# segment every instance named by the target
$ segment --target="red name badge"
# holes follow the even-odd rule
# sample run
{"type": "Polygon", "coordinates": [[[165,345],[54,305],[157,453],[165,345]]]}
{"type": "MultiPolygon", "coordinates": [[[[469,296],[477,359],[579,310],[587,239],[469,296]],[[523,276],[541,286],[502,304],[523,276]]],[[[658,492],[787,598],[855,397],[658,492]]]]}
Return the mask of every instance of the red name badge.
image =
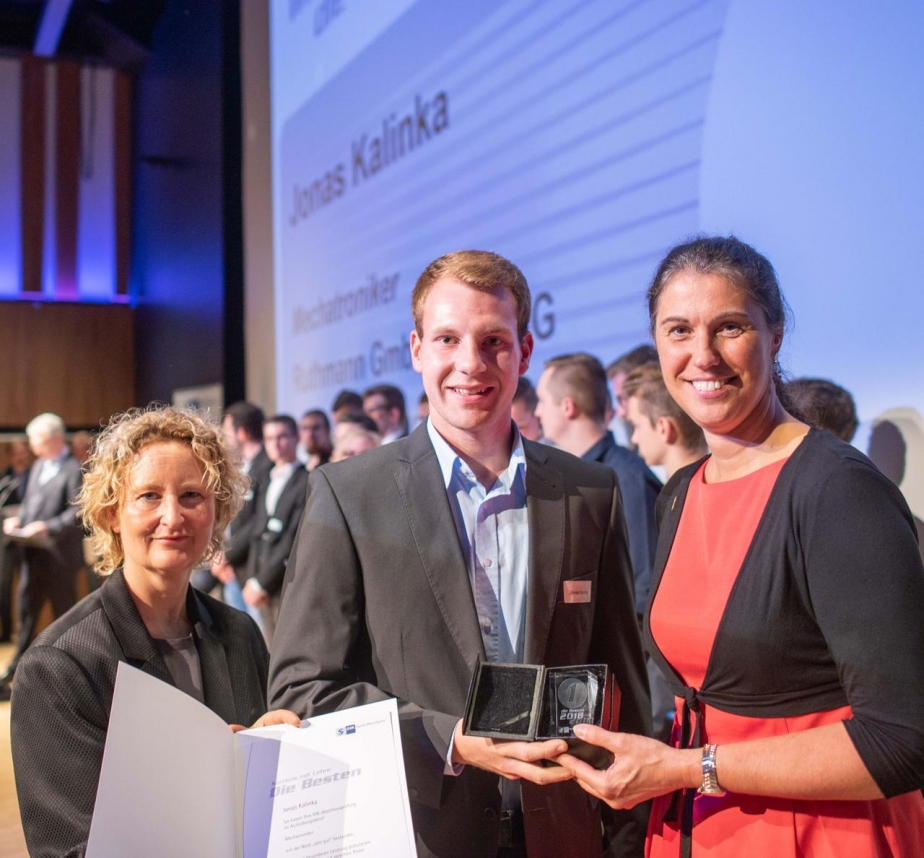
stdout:
{"type": "Polygon", "coordinates": [[[591,602],[592,590],[592,582],[588,580],[568,580],[563,582],[564,594],[564,599],[565,603],[587,603],[591,602]]]}

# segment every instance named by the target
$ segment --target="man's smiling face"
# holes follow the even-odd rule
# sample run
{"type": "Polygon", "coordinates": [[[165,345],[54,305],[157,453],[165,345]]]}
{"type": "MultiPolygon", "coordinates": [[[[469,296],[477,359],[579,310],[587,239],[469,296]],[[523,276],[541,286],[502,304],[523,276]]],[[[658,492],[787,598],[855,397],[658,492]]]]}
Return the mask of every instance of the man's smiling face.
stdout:
{"type": "Polygon", "coordinates": [[[430,418],[438,432],[452,444],[454,436],[480,436],[486,441],[510,436],[511,405],[519,376],[528,370],[533,338],[528,332],[522,340],[518,337],[516,301],[509,291],[501,289],[485,292],[446,277],[433,285],[425,300],[420,335],[416,330],[411,333],[411,349],[414,367],[421,375],[430,405],[430,418]]]}

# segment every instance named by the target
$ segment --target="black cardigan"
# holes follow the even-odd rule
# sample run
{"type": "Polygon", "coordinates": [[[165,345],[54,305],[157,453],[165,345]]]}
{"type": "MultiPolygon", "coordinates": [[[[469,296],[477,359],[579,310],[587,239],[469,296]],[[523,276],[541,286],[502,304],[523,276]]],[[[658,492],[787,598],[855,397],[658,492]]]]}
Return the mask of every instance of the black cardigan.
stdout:
{"type": "MultiPolygon", "coordinates": [[[[883,794],[889,797],[924,786],[924,573],[913,520],[901,492],[858,450],[827,433],[812,429],[781,470],[724,610],[701,689],[688,689],[660,652],[650,633],[650,608],[643,624],[646,645],[676,693],[695,710],[698,700],[729,713],[761,718],[789,717],[850,705],[855,716],[844,724],[862,759],[883,794]]],[[[657,512],[661,530],[654,571],[653,594],[657,593],[696,464],[678,471],[661,492],[657,512]]]]}

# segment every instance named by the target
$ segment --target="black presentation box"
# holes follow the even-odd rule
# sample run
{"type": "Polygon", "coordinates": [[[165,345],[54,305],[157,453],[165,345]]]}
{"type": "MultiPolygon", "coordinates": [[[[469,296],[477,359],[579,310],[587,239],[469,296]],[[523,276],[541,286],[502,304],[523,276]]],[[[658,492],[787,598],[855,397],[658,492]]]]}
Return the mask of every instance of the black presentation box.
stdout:
{"type": "Polygon", "coordinates": [[[573,726],[580,723],[588,723],[614,730],[618,722],[620,695],[606,665],[599,664],[548,668],[541,665],[510,664],[481,662],[476,667],[470,686],[463,724],[463,734],[496,739],[531,741],[561,738],[568,741],[572,753],[599,767],[608,766],[612,758],[604,749],[581,742],[574,735],[573,726]]]}

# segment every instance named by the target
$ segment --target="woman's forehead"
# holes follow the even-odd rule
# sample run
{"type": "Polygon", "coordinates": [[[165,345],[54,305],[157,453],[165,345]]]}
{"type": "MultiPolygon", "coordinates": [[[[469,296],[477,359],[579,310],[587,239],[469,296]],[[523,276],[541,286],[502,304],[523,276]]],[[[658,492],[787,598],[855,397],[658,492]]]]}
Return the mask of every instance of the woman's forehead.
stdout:
{"type": "Polygon", "coordinates": [[[129,463],[125,477],[130,480],[156,475],[162,478],[181,475],[186,479],[193,473],[203,476],[205,469],[203,464],[194,453],[190,445],[177,441],[154,441],[144,446],[136,452],[129,463]]]}

